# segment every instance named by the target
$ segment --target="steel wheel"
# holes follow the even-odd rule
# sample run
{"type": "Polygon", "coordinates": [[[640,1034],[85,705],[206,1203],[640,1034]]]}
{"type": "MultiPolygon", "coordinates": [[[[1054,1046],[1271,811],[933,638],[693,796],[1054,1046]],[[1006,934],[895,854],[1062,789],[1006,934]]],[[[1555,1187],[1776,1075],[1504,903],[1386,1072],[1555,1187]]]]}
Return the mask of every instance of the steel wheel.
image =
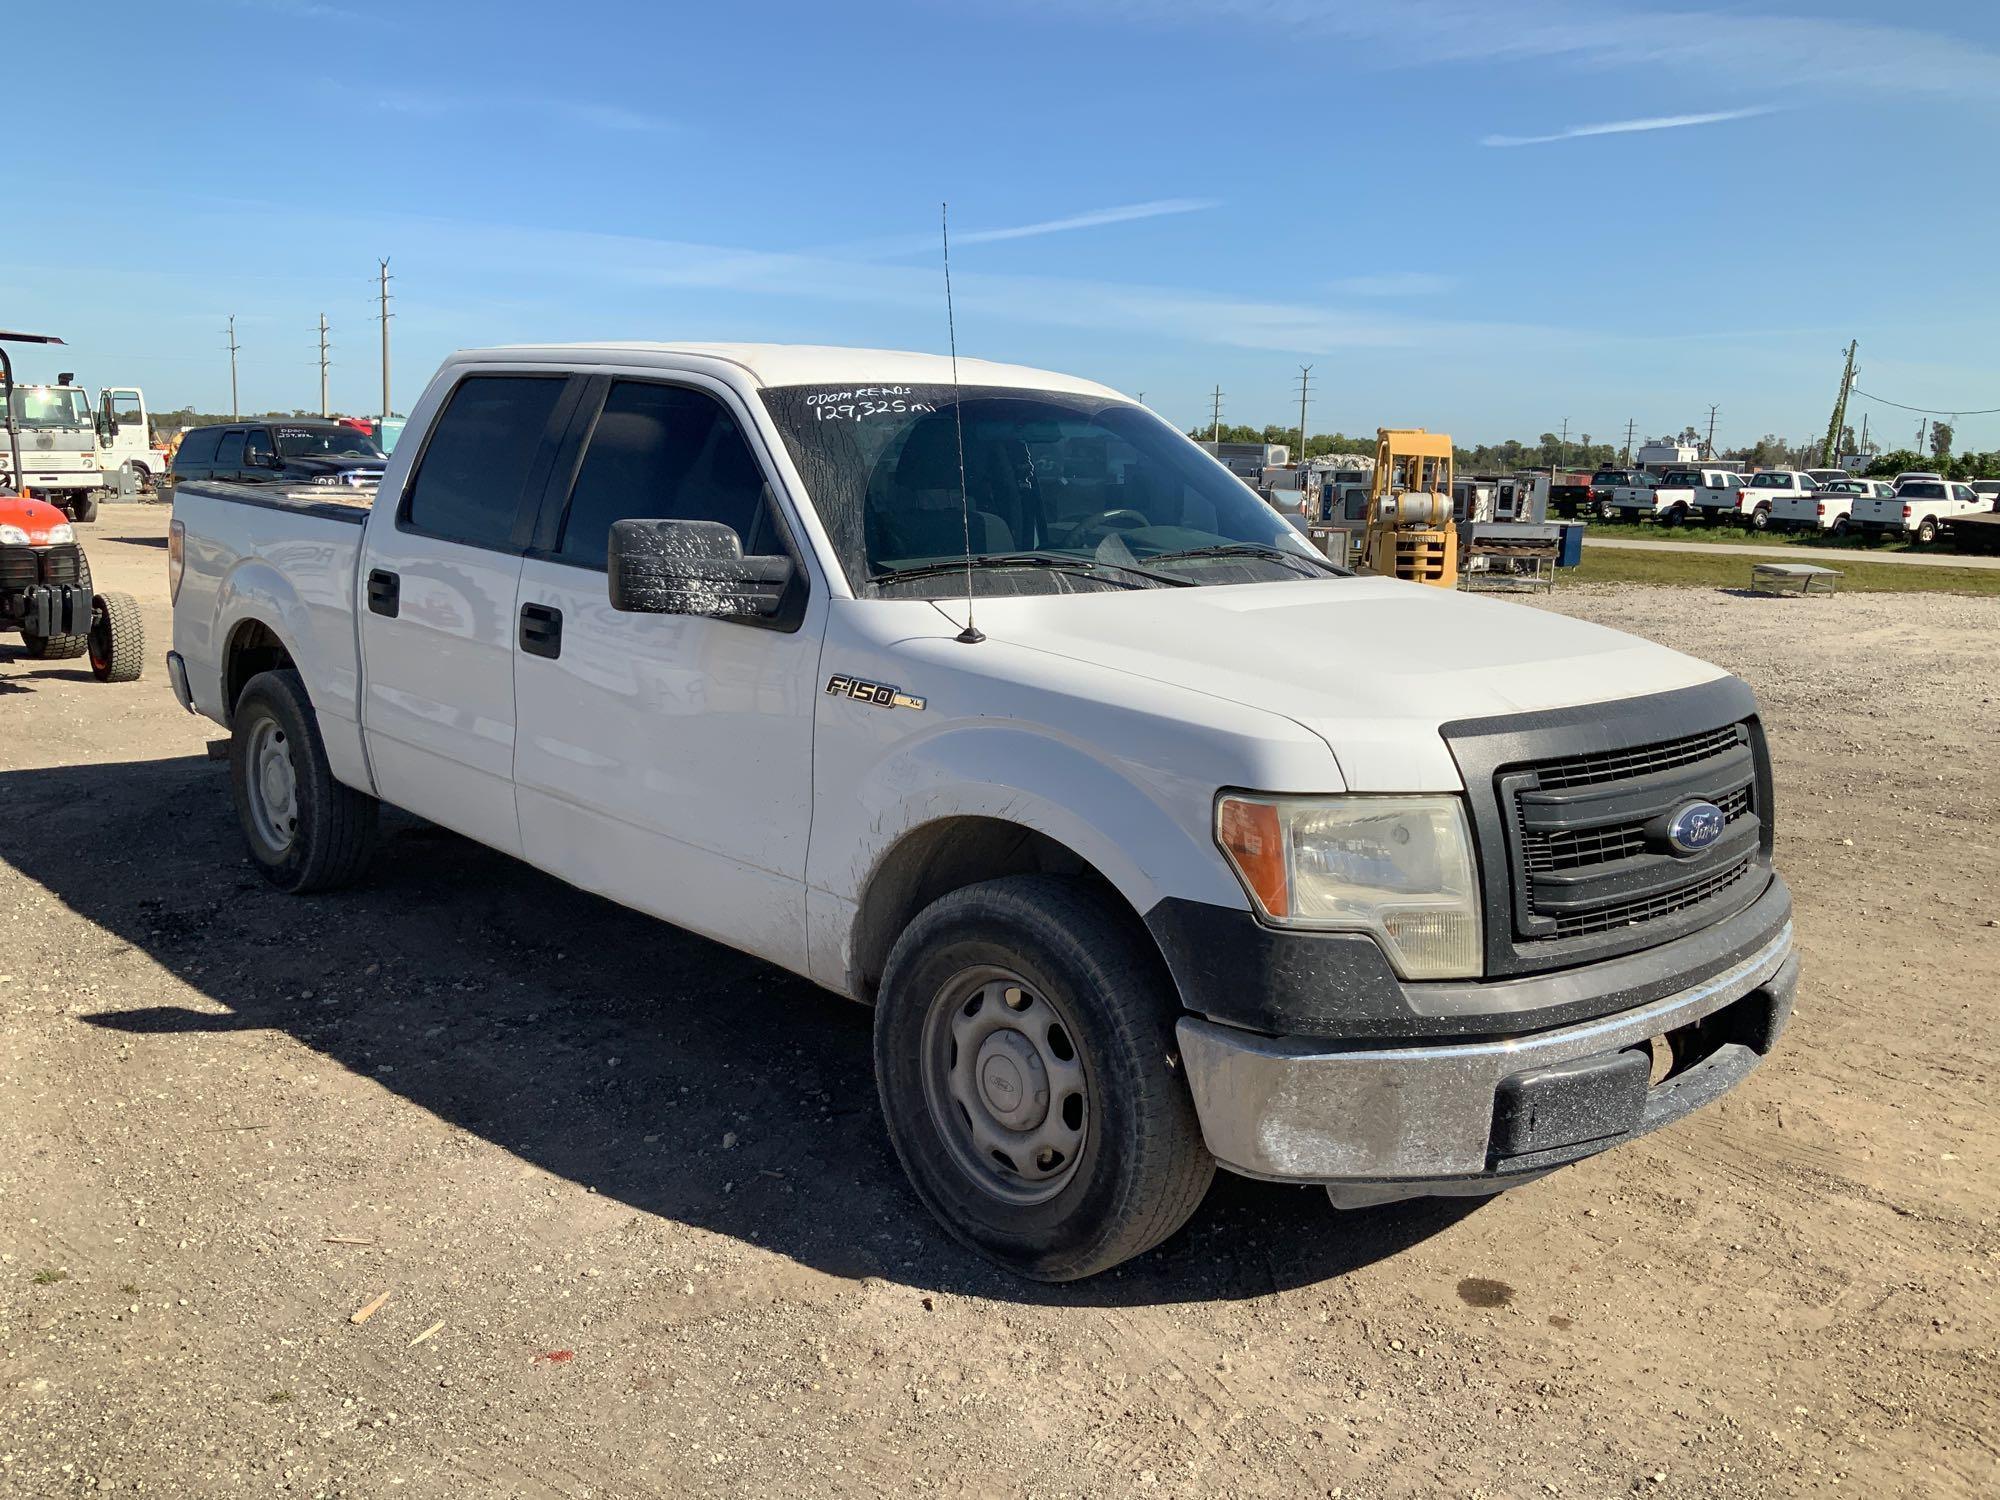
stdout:
{"type": "Polygon", "coordinates": [[[935,996],[925,1020],[922,1071],[926,1103],[939,1134],[960,1170],[986,1194],[1011,1205],[1041,1204],[1059,1193],[1075,1173],[1090,1122],[1087,1080],[1069,1025],[1056,1007],[1013,972],[981,966],[957,975],[935,996]]]}
{"type": "Polygon", "coordinates": [[[248,748],[248,801],[254,833],[273,855],[282,856],[297,838],[299,807],[297,774],[292,759],[292,748],[285,730],[274,718],[260,718],[251,729],[248,748]]]}

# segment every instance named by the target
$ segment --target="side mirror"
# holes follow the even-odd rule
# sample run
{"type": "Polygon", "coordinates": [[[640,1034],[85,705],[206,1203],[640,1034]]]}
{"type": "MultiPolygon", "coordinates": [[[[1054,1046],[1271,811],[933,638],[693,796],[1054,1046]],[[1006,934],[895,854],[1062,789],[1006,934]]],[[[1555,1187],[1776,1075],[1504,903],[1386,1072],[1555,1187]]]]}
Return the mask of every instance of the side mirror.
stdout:
{"type": "Polygon", "coordinates": [[[797,571],[791,557],[780,555],[743,557],[738,535],[730,526],[708,521],[632,519],[612,523],[607,552],[608,595],[613,608],[624,612],[699,616],[782,628],[796,620],[797,571]]]}

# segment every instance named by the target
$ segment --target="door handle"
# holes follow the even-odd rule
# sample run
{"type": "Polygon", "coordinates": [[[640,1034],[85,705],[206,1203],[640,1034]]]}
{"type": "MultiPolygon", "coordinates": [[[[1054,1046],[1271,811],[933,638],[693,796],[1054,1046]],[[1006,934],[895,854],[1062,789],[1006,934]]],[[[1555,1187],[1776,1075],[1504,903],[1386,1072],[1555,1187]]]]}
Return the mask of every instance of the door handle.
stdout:
{"type": "Polygon", "coordinates": [[[369,609],[374,613],[393,618],[399,614],[399,599],[400,585],[399,574],[376,568],[370,572],[367,582],[367,600],[369,609]]]}
{"type": "Polygon", "coordinates": [[[519,645],[523,652],[551,659],[559,657],[561,648],[562,612],[554,607],[533,603],[523,604],[520,612],[519,645]]]}

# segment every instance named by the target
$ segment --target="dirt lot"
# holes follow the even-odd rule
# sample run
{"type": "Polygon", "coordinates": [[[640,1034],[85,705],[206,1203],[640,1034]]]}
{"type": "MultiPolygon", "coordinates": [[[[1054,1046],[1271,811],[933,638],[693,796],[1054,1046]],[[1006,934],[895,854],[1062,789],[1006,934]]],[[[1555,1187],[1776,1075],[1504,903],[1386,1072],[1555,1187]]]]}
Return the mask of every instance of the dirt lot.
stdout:
{"type": "Polygon", "coordinates": [[[1991,1494],[2000,1489],[1999,1146],[2000,600],[1884,595],[1774,602],[1686,588],[1570,591],[1552,607],[1632,629],[1741,670],[1762,694],[1778,761],[1781,860],[1796,889],[1807,976],[1789,1045],[1730,1099],[1673,1129],[1480,1207],[1415,1204],[1337,1217],[1318,1193],[1224,1179],[1180,1238],[1119,1274],[1067,1290],[1009,1283],[932,1228],[892,1161],[872,1099],[865,1014],[778,972],[589,897],[452,836],[402,820],[362,889],[303,901],[267,892],[242,857],[210,726],[177,709],[158,663],[168,632],[161,509],[124,505],[87,531],[99,583],[140,593],[154,641],[146,680],[114,688],[0,645],[0,1493],[244,1495],[1494,1495],[1991,1494]]]}

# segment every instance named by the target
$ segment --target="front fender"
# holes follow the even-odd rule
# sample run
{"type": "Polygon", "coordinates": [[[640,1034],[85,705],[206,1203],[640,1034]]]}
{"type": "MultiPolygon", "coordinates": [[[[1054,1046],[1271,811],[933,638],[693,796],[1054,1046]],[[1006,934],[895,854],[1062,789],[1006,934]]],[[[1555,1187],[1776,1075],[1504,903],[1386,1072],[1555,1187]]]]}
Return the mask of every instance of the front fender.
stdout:
{"type": "Polygon", "coordinates": [[[1215,786],[1207,781],[1152,777],[1146,767],[1107,762],[1082,745],[1004,721],[958,725],[896,746],[841,798],[816,810],[808,873],[813,977],[837,989],[851,990],[858,929],[870,884],[902,843],[923,828],[951,818],[987,818],[1021,826],[1058,842],[1094,868],[1142,915],[1169,894],[1222,906],[1247,906],[1241,887],[1228,869],[1209,832],[1215,786]]]}

